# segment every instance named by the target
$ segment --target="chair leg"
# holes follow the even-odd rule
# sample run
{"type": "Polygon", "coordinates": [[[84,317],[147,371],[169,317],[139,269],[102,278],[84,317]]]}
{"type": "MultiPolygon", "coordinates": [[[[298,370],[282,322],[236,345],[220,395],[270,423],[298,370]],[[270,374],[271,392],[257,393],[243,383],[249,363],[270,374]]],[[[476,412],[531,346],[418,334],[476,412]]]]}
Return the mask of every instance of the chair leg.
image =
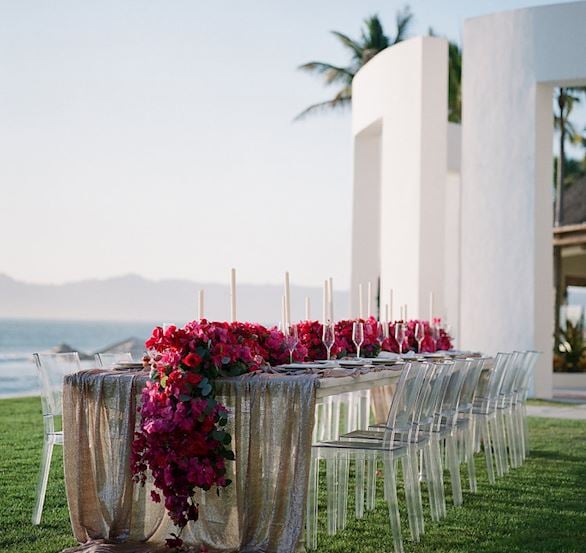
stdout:
{"type": "Polygon", "coordinates": [[[401,533],[400,521],[396,485],[396,480],[393,461],[389,458],[385,456],[384,463],[384,484],[387,489],[388,506],[390,523],[392,534],[395,553],[403,553],[403,547],[401,533]]]}
{"type": "Polygon", "coordinates": [[[522,403],[521,415],[523,427],[524,444],[525,458],[530,455],[530,448],[528,426],[526,407],[526,403],[522,403]]]}
{"type": "Polygon", "coordinates": [[[347,522],[348,483],[349,477],[349,456],[346,450],[338,453],[337,467],[338,475],[337,498],[337,515],[338,519],[337,526],[338,531],[345,529],[347,522]]]}
{"type": "Polygon", "coordinates": [[[519,455],[519,439],[512,409],[512,407],[506,411],[505,417],[507,436],[507,442],[509,450],[509,454],[510,464],[512,468],[516,468],[520,466],[519,455]]]}
{"type": "Polygon", "coordinates": [[[357,519],[362,519],[364,515],[365,487],[365,460],[363,452],[356,455],[355,466],[355,515],[357,519]]]}
{"type": "Polygon", "coordinates": [[[488,419],[487,423],[490,431],[492,425],[492,431],[489,436],[493,447],[494,456],[496,471],[496,475],[501,478],[505,472],[503,461],[503,451],[502,453],[503,445],[501,439],[500,427],[498,419],[498,413],[496,413],[488,419]]]}
{"type": "Polygon", "coordinates": [[[414,482],[414,472],[412,466],[412,456],[409,454],[401,458],[404,481],[405,494],[408,513],[408,519],[412,540],[418,543],[421,532],[419,522],[416,492],[415,487],[420,484],[414,482]]]}
{"type": "Polygon", "coordinates": [[[337,497],[338,493],[337,470],[337,460],[335,454],[332,452],[326,452],[326,474],[327,496],[327,531],[328,535],[335,535],[337,532],[337,523],[338,501],[337,497]]]}
{"type": "Polygon", "coordinates": [[[419,458],[417,447],[412,447],[410,453],[412,476],[412,481],[415,503],[415,510],[417,515],[419,535],[423,535],[425,531],[424,523],[420,481],[419,458]]]}
{"type": "Polygon", "coordinates": [[[497,437],[499,445],[499,450],[501,461],[502,473],[503,475],[509,472],[509,466],[507,448],[507,440],[505,432],[506,422],[506,417],[504,409],[497,409],[496,418],[496,425],[497,437]]]}
{"type": "Polygon", "coordinates": [[[469,421],[468,427],[464,431],[463,436],[466,458],[466,462],[468,471],[469,485],[470,491],[473,493],[477,493],[477,484],[475,466],[474,449],[475,434],[473,421],[469,421]]]}
{"type": "Polygon", "coordinates": [[[443,472],[443,467],[439,436],[438,436],[433,433],[430,441],[432,446],[432,455],[433,465],[435,469],[436,475],[434,479],[436,483],[436,493],[438,512],[440,519],[445,517],[447,513],[446,508],[443,472]]]}
{"type": "Polygon", "coordinates": [[[493,454],[492,443],[490,435],[490,429],[487,417],[482,417],[479,421],[480,432],[479,433],[481,439],[484,446],[484,450],[486,461],[488,479],[491,484],[496,484],[493,460],[493,454]]]}
{"type": "Polygon", "coordinates": [[[366,500],[366,510],[371,511],[375,509],[376,491],[376,474],[377,466],[376,457],[372,454],[368,454],[366,464],[367,479],[366,500]]]}
{"type": "Polygon", "coordinates": [[[455,445],[455,436],[449,433],[446,437],[445,444],[448,460],[448,466],[450,473],[453,500],[454,506],[461,506],[463,502],[463,498],[462,494],[458,455],[455,445]]]}
{"type": "Polygon", "coordinates": [[[46,492],[54,444],[53,440],[45,436],[42,453],[42,457],[38,483],[37,488],[35,504],[32,517],[32,521],[33,525],[40,525],[42,514],[46,492]]]}
{"type": "Polygon", "coordinates": [[[317,549],[317,534],[318,500],[318,486],[319,464],[319,459],[313,457],[310,462],[308,493],[306,511],[306,536],[305,545],[308,550],[313,550],[317,549]]]}

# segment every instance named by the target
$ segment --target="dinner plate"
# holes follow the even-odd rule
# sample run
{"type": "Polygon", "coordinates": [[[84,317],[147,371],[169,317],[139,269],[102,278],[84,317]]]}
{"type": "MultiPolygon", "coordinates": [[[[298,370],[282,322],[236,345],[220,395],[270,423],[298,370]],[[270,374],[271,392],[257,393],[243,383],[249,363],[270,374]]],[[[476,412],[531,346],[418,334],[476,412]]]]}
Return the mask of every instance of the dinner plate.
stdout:
{"type": "Polygon", "coordinates": [[[323,369],[325,364],[315,363],[292,363],[290,364],[280,365],[279,367],[280,369],[295,370],[300,370],[316,368],[323,369]]]}
{"type": "Polygon", "coordinates": [[[372,359],[362,359],[358,360],[354,359],[351,359],[347,360],[339,360],[338,362],[340,366],[345,367],[358,367],[370,365],[372,364],[372,359]]]}
{"type": "Polygon", "coordinates": [[[142,362],[119,362],[112,366],[113,370],[134,370],[141,369],[144,367],[143,366],[142,362]]]}

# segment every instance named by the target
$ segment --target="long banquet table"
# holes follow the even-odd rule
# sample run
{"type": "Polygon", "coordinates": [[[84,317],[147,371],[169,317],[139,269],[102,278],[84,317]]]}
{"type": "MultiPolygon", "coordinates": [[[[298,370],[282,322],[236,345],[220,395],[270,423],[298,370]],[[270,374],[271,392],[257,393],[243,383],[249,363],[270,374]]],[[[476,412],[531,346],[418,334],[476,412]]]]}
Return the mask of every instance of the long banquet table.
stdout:
{"type": "MultiPolygon", "coordinates": [[[[199,491],[200,519],[184,528],[182,537],[187,544],[219,552],[287,552],[302,551],[305,505],[316,404],[333,395],[359,390],[375,389],[380,392],[397,380],[401,369],[378,369],[370,372],[338,370],[296,374],[258,374],[217,380],[216,398],[230,409],[228,428],[232,435],[236,461],[229,464],[229,477],[234,482],[219,493],[199,491]]],[[[161,503],[154,503],[150,497],[151,484],[141,487],[132,482],[129,460],[134,431],[138,423],[137,408],[147,375],[141,372],[124,372],[92,368],[65,377],[63,400],[64,462],[66,490],[73,533],[81,545],[66,551],[131,553],[165,551],[164,541],[174,529],[161,503]]]]}

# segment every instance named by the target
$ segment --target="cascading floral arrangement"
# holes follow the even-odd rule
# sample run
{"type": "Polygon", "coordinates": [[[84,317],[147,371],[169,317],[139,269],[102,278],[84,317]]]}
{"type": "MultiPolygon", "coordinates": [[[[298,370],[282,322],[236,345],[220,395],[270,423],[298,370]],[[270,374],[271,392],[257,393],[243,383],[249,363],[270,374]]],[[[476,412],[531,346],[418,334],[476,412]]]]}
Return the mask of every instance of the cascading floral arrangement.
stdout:
{"type": "MultiPolygon", "coordinates": [[[[207,491],[216,486],[218,491],[232,482],[226,477],[226,461],[234,460],[230,435],[225,429],[228,419],[228,410],[215,399],[215,379],[221,376],[234,376],[258,370],[265,364],[278,364],[288,361],[289,354],[283,334],[276,329],[268,329],[260,325],[245,323],[212,323],[204,320],[186,324],[182,329],[172,326],[164,330],[157,326],[145,346],[151,353],[152,370],[142,396],[140,409],[141,422],[132,447],[131,465],[135,481],[145,485],[148,470],[152,473],[154,485],[163,495],[165,507],[172,521],[181,530],[166,541],[169,548],[182,546],[181,532],[188,522],[198,520],[199,512],[194,496],[197,487],[207,491]]],[[[301,362],[308,352],[301,346],[295,350],[294,359],[301,362]]],[[[160,492],[152,490],[151,497],[154,502],[161,502],[160,492]]]]}

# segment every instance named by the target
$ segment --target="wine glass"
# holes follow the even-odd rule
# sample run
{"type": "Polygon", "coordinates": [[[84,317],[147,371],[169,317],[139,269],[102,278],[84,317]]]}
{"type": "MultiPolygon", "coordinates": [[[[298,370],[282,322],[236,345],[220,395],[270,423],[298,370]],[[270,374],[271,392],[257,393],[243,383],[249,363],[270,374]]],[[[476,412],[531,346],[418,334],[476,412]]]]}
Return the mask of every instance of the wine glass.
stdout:
{"type": "Polygon", "coordinates": [[[431,331],[432,331],[432,338],[434,345],[434,351],[437,351],[438,345],[438,343],[440,339],[440,327],[437,323],[433,323],[431,331]]]}
{"type": "Polygon", "coordinates": [[[403,323],[399,322],[395,324],[394,332],[395,338],[399,347],[399,352],[401,356],[402,353],[403,343],[405,339],[406,335],[406,329],[403,323]]]}
{"type": "Polygon", "coordinates": [[[425,337],[425,330],[424,325],[422,322],[418,322],[415,326],[415,331],[414,336],[418,344],[418,353],[422,353],[422,343],[425,337]]]}
{"type": "Polygon", "coordinates": [[[353,324],[352,334],[352,338],[357,350],[356,357],[358,360],[360,357],[360,347],[364,340],[364,324],[359,321],[355,321],[353,324]]]}
{"type": "Polygon", "coordinates": [[[293,363],[293,353],[298,343],[298,332],[297,325],[293,324],[286,324],[285,327],[285,331],[284,333],[286,345],[290,355],[290,363],[293,363]]]}
{"type": "Polygon", "coordinates": [[[329,361],[331,357],[331,349],[335,342],[335,325],[332,321],[328,321],[323,325],[322,340],[327,352],[327,360],[329,361]]]}
{"type": "Polygon", "coordinates": [[[387,337],[387,333],[385,329],[386,324],[381,321],[377,321],[377,340],[381,347],[381,350],[384,341],[387,337]]]}

